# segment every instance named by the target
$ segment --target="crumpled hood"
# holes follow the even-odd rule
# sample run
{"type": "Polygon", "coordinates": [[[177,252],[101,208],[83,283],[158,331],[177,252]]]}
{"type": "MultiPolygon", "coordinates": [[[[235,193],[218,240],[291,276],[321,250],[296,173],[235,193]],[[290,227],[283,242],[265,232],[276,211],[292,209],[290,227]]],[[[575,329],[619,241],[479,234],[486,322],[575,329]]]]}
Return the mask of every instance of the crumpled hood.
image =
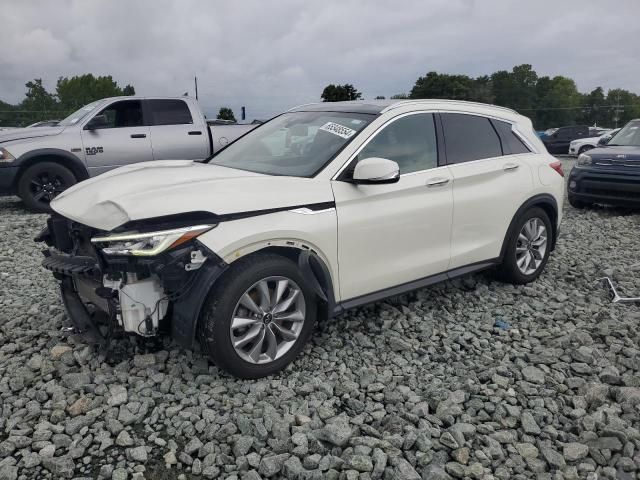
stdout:
{"type": "Polygon", "coordinates": [[[77,222],[99,229],[109,231],[130,221],[197,211],[205,211],[220,215],[334,201],[329,181],[305,178],[265,175],[187,160],[168,160],[144,162],[119,168],[77,184],[59,195],[50,205],[54,211],[77,222]]]}
{"type": "Polygon", "coordinates": [[[62,132],[65,127],[34,127],[30,128],[21,128],[4,131],[0,131],[0,144],[5,142],[25,139],[56,135],[62,132]]]}

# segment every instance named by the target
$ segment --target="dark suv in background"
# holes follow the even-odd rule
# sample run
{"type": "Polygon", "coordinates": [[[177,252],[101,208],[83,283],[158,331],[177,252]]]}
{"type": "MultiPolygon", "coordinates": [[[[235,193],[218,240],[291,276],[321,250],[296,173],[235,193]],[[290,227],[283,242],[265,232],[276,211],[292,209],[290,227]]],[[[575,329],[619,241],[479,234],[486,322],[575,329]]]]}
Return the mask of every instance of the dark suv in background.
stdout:
{"type": "Polygon", "coordinates": [[[553,134],[541,137],[541,139],[545,145],[549,153],[554,154],[568,154],[571,141],[582,138],[587,138],[592,136],[590,127],[583,125],[581,126],[567,126],[558,128],[553,134]]]}
{"type": "Polygon", "coordinates": [[[594,203],[627,206],[640,206],[640,119],[634,119],[627,124],[603,146],[598,147],[580,155],[576,164],[570,173],[568,187],[568,199],[571,205],[577,208],[583,208],[594,203]]]}

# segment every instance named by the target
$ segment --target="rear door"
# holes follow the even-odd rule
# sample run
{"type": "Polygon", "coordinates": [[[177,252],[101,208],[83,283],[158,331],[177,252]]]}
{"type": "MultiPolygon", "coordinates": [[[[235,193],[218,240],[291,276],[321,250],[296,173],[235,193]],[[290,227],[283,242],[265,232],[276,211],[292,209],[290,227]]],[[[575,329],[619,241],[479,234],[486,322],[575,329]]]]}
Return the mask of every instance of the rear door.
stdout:
{"type": "Polygon", "coordinates": [[[204,124],[199,112],[192,112],[186,101],[179,99],[150,99],[145,101],[145,109],[150,127],[153,156],[154,160],[179,159],[205,159],[209,153],[209,140],[206,123],[204,124]]]}
{"type": "Polygon", "coordinates": [[[149,127],[145,126],[142,104],[142,100],[119,100],[105,107],[95,114],[105,116],[107,120],[107,127],[91,130],[83,129],[81,135],[89,172],[91,176],[99,174],[116,167],[133,163],[153,160],[149,132],[149,127]]]}
{"type": "MultiPolygon", "coordinates": [[[[520,144],[509,147],[507,136],[502,141],[492,120],[484,116],[458,113],[440,113],[445,140],[447,162],[453,177],[453,199],[454,203],[451,242],[451,269],[497,258],[499,254],[508,227],[516,211],[528,197],[533,185],[531,169],[522,156],[530,152],[514,134],[513,141],[520,144]]],[[[506,128],[511,135],[511,125],[502,121],[507,124],[497,128],[506,128]]]]}

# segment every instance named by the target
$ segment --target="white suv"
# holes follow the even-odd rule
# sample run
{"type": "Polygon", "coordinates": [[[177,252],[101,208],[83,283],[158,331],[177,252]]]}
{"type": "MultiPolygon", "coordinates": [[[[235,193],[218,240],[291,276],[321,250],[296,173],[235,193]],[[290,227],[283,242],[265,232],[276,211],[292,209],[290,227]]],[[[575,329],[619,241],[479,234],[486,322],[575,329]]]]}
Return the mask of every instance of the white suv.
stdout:
{"type": "Polygon", "coordinates": [[[60,280],[63,300],[77,327],[94,335],[120,330],[150,336],[167,330],[180,343],[191,347],[199,342],[219,367],[242,378],[257,378],[279,371],[293,360],[313,332],[314,323],[355,307],[481,269],[494,268],[502,279],[522,285],[539,277],[555,244],[561,218],[564,183],[560,163],[547,153],[528,119],[507,108],[441,99],[374,103],[352,102],[303,105],[276,117],[204,161],[155,161],[126,166],[83,182],[64,192],[51,203],[55,212],[38,239],[51,245],[42,264],[60,280]]]}

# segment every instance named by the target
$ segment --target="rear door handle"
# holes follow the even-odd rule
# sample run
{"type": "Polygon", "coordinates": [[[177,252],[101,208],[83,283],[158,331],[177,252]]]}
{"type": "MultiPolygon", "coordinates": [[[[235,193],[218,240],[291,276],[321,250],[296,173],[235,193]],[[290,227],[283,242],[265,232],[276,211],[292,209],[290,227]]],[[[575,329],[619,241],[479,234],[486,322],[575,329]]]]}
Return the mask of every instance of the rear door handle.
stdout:
{"type": "Polygon", "coordinates": [[[426,184],[426,186],[430,188],[435,187],[443,186],[449,183],[449,178],[440,177],[436,177],[438,178],[429,179],[426,184]]]}
{"type": "Polygon", "coordinates": [[[130,137],[133,138],[146,138],[146,134],[131,134],[130,137]]]}
{"type": "Polygon", "coordinates": [[[202,135],[202,132],[200,131],[190,131],[189,130],[188,135],[202,135]]]}
{"type": "Polygon", "coordinates": [[[512,163],[508,163],[503,166],[503,170],[506,171],[511,171],[516,170],[521,166],[518,164],[512,163]]]}

